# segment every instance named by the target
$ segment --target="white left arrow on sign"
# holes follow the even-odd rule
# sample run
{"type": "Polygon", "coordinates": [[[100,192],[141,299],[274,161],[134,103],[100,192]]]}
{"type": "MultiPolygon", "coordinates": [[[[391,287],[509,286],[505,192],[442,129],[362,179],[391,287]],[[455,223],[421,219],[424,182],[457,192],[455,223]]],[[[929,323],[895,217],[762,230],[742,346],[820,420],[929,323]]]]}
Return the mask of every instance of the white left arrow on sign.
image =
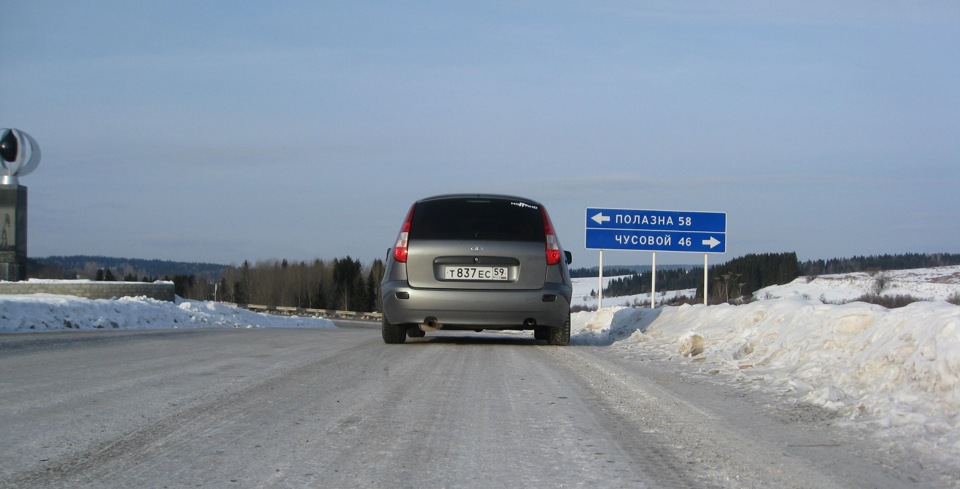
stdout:
{"type": "Polygon", "coordinates": [[[604,216],[601,211],[591,218],[593,220],[599,224],[603,224],[610,221],[610,216],[605,216],[604,216]]]}
{"type": "Polygon", "coordinates": [[[704,245],[708,245],[711,249],[715,247],[721,243],[720,241],[715,238],[715,237],[712,236],[708,239],[702,240],[702,244],[704,245]]]}

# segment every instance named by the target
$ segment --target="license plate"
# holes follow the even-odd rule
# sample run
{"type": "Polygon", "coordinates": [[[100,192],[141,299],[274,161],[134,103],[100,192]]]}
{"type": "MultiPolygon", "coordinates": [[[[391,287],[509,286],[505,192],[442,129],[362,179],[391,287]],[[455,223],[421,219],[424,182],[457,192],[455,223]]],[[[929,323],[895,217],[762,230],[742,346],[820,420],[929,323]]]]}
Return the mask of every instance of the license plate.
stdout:
{"type": "Polygon", "coordinates": [[[508,281],[508,267],[502,267],[466,266],[448,266],[444,268],[444,278],[448,280],[468,280],[491,281],[508,281]]]}

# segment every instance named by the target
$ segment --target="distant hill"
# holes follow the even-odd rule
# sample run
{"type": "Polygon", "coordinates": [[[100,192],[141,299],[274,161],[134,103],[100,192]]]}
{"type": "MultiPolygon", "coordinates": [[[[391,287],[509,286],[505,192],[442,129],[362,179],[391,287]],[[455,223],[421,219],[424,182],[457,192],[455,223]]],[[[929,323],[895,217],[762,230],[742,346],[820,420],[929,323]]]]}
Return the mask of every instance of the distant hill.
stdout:
{"type": "Polygon", "coordinates": [[[152,259],[123,258],[82,255],[73,256],[54,256],[42,258],[31,258],[28,262],[28,272],[31,277],[44,278],[91,278],[99,269],[110,270],[112,274],[121,279],[127,275],[133,275],[141,279],[171,277],[176,275],[204,277],[215,280],[221,277],[226,266],[221,264],[171,261],[152,259]]]}

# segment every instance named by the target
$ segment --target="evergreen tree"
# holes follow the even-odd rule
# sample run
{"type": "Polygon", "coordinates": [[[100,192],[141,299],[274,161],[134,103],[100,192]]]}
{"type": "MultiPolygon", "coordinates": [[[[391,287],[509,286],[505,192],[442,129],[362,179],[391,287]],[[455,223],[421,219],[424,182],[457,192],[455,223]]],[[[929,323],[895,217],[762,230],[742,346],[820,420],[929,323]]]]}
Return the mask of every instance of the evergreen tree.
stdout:
{"type": "Polygon", "coordinates": [[[376,259],[372,264],[369,271],[367,279],[367,294],[369,298],[365,311],[382,311],[382,300],[380,296],[380,286],[385,270],[385,265],[382,260],[376,259]]]}
{"type": "Polygon", "coordinates": [[[250,302],[248,292],[245,283],[242,281],[237,281],[234,283],[233,294],[233,298],[232,302],[239,304],[247,304],[250,302]]]}
{"type": "Polygon", "coordinates": [[[174,275],[172,279],[168,278],[168,279],[173,281],[175,294],[180,297],[189,298],[193,290],[195,280],[195,276],[191,275],[174,275]]]}
{"type": "Polygon", "coordinates": [[[347,310],[351,310],[351,306],[356,305],[357,295],[363,295],[361,271],[362,266],[359,261],[348,256],[344,258],[334,260],[333,271],[333,279],[337,297],[336,303],[340,309],[347,310]]]}
{"type": "Polygon", "coordinates": [[[221,277],[218,283],[214,293],[214,300],[217,301],[236,302],[234,299],[234,295],[231,290],[225,277],[221,277]]]}

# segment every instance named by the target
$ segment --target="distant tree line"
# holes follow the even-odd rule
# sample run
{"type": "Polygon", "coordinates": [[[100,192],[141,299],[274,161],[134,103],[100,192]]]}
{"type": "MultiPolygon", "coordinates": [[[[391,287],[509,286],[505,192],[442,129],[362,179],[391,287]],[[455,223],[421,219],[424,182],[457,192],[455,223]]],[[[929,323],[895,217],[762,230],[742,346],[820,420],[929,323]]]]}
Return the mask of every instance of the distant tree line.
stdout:
{"type": "MultiPolygon", "coordinates": [[[[799,276],[800,268],[796,253],[749,254],[722,264],[710,267],[709,276],[713,283],[710,284],[711,302],[717,303],[752,294],[755,290],[778,283],[787,283],[799,276]]],[[[696,289],[696,297],[703,298],[703,267],[658,269],[656,273],[656,286],[658,291],[696,289]]],[[[611,280],[603,290],[604,296],[624,296],[650,293],[652,284],[651,272],[631,274],[611,280]]]]}
{"type": "MultiPolygon", "coordinates": [[[[677,268],[657,270],[656,275],[657,291],[672,290],[679,290],[696,288],[698,280],[702,284],[702,267],[697,268],[677,268]]],[[[603,292],[604,296],[610,297],[632,295],[650,293],[652,284],[651,272],[633,273],[610,280],[603,292]]]]}
{"type": "Polygon", "coordinates": [[[278,306],[359,311],[381,311],[379,287],[385,268],[383,261],[378,258],[365,268],[360,261],[347,256],[328,262],[317,259],[309,263],[302,261],[292,264],[285,260],[261,261],[251,265],[247,260],[239,267],[228,267],[217,285],[217,300],[239,303],[262,304],[273,307],[278,306]]]}
{"type": "Polygon", "coordinates": [[[359,260],[347,256],[330,261],[317,259],[310,262],[302,261],[292,263],[285,259],[260,261],[252,264],[248,261],[239,266],[196,264],[197,269],[191,269],[189,264],[168,261],[169,269],[185,273],[170,273],[150,274],[143,269],[136,269],[131,261],[98,257],[84,257],[77,259],[32,259],[30,276],[35,278],[56,279],[85,279],[99,281],[151,282],[160,280],[173,282],[176,295],[186,299],[219,301],[258,305],[360,311],[380,311],[379,285],[384,272],[384,261],[377,259],[365,267],[359,260]],[[120,264],[121,268],[110,268],[109,263],[120,264]]]}

